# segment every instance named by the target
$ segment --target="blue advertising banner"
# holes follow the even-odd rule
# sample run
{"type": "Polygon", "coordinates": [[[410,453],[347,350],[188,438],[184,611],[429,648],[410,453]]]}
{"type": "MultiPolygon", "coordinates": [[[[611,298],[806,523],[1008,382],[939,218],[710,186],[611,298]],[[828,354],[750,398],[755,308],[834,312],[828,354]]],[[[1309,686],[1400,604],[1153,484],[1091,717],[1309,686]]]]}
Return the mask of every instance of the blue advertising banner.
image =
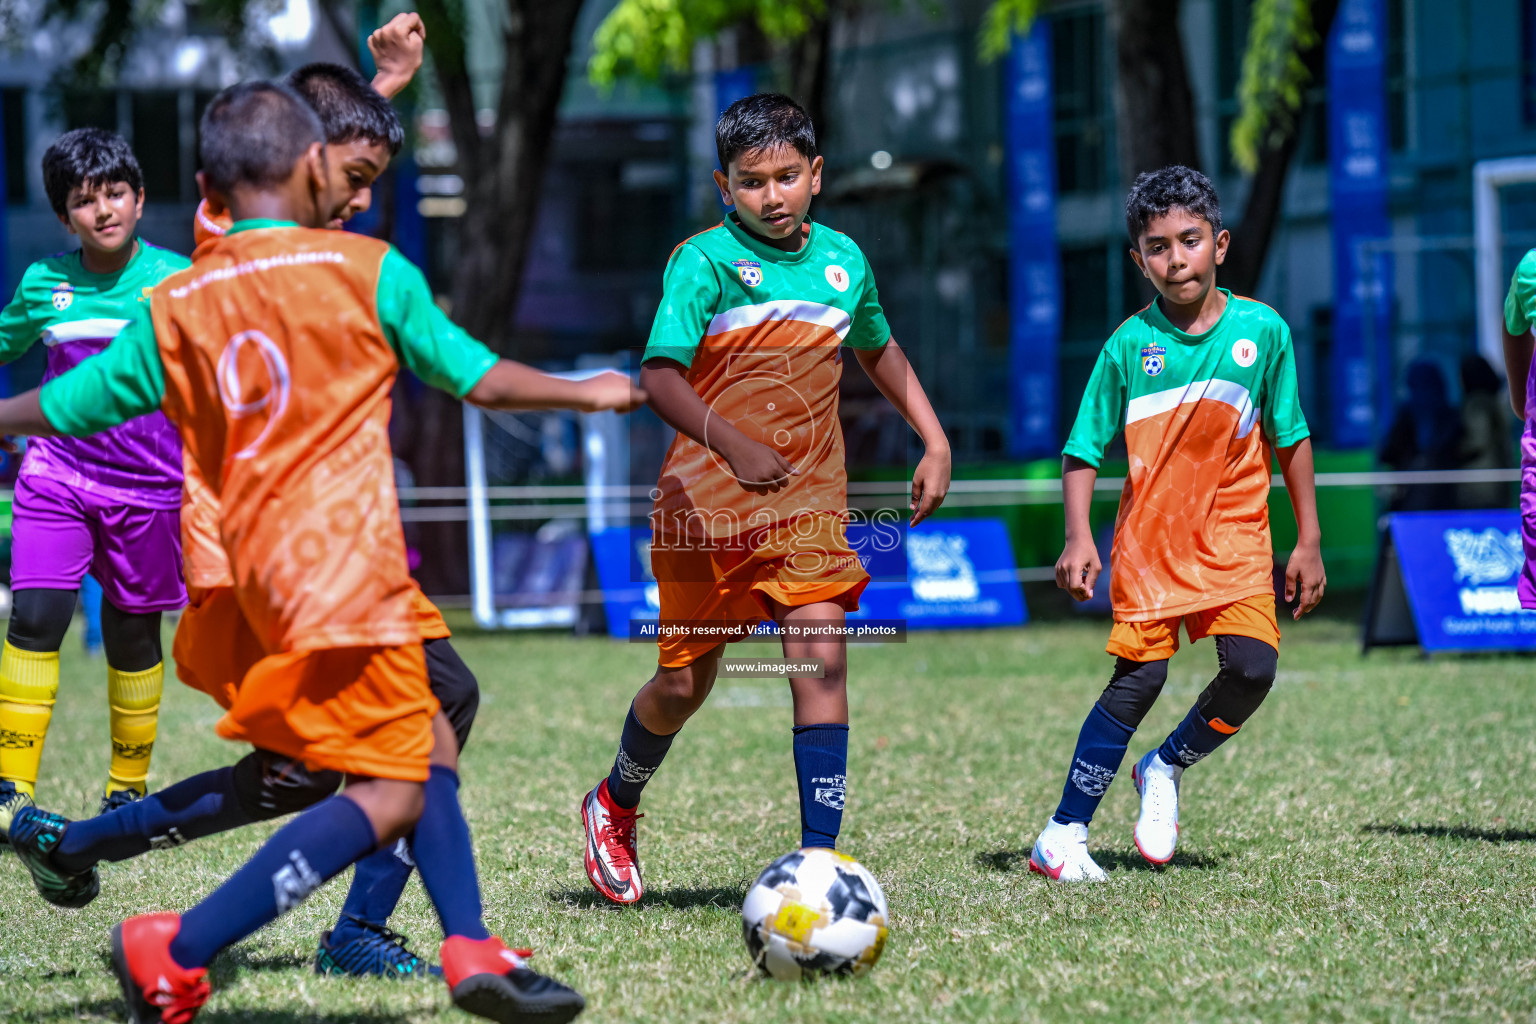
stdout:
{"type": "Polygon", "coordinates": [[[1331,372],[1333,443],[1339,447],[1368,447],[1376,443],[1377,424],[1389,422],[1394,392],[1390,298],[1391,258],[1384,252],[1365,252],[1362,243],[1389,238],[1388,201],[1389,145],[1386,100],[1386,28],[1384,0],[1342,0],[1327,45],[1330,192],[1334,269],[1334,310],[1331,372]]]}
{"type": "MultiPolygon", "coordinates": [[[[1005,524],[997,519],[953,520],[932,520],[911,531],[898,522],[867,521],[851,523],[847,532],[849,544],[859,555],[873,578],[861,597],[861,608],[850,620],[905,620],[908,629],[934,629],[1025,624],[1028,618],[1005,524]]],[[[649,566],[650,526],[613,527],[590,535],[611,637],[627,639],[633,636],[632,623],[657,621],[659,610],[658,590],[649,566]]]]}
{"type": "Polygon", "coordinates": [[[1010,454],[1022,458],[1058,455],[1058,352],[1062,323],[1061,261],[1056,241],[1056,167],[1050,19],[1040,17],[1028,35],[1016,37],[1006,65],[1005,125],[1009,206],[1010,412],[1010,454]]]}
{"type": "Polygon", "coordinates": [[[1403,513],[1389,517],[1366,621],[1365,647],[1418,643],[1425,651],[1444,651],[1536,649],[1536,613],[1521,610],[1515,588],[1524,560],[1518,512],[1511,510],[1403,513]]]}

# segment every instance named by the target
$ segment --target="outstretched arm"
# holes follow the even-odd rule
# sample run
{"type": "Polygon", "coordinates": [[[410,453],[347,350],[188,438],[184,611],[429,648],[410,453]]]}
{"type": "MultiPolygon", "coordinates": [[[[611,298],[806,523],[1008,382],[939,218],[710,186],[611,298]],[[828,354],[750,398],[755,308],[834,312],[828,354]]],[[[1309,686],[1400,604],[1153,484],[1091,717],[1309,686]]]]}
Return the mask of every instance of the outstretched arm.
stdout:
{"type": "Polygon", "coordinates": [[[425,33],[424,25],[419,15],[414,12],[400,13],[368,37],[368,46],[377,70],[371,86],[383,96],[391,99],[406,88],[422,64],[425,33]]]}
{"type": "Polygon", "coordinates": [[[780,491],[792,475],[798,475],[798,469],[773,448],[749,438],[723,417],[714,414],[686,379],[682,365],[670,359],[653,358],[643,363],[639,385],[649,397],[651,406],[668,425],[725,459],[738,483],[752,493],[763,494],[780,491]]]}
{"type": "Polygon", "coordinates": [[[1058,587],[1069,591],[1074,599],[1084,602],[1093,596],[1095,583],[1103,568],[1091,533],[1090,510],[1097,474],[1097,467],[1075,456],[1067,455],[1063,457],[1062,483],[1065,514],[1065,540],[1064,549],[1056,564],[1055,573],[1058,587]]]}
{"type": "Polygon", "coordinates": [[[1293,610],[1293,620],[1315,609],[1322,599],[1326,584],[1326,577],[1320,551],[1321,535],[1317,513],[1313,455],[1310,438],[1305,438],[1291,447],[1274,449],[1288,490],[1298,529],[1298,540],[1287,564],[1285,598],[1287,602],[1299,600],[1293,610]]]}
{"type": "Polygon", "coordinates": [[[882,347],[874,349],[854,348],[860,363],[882,394],[918,434],[925,446],[925,452],[914,472],[909,507],[912,513],[910,525],[915,527],[942,504],[951,482],[951,452],[948,440],[927,396],[905,354],[894,339],[889,339],[882,347]]]}
{"type": "Polygon", "coordinates": [[[589,413],[610,410],[627,413],[645,403],[647,395],[635,386],[628,375],[613,371],[605,371],[579,381],[547,374],[515,361],[503,359],[493,364],[473,387],[463,396],[464,400],[481,407],[505,411],[524,410],[568,409],[589,413]]]}

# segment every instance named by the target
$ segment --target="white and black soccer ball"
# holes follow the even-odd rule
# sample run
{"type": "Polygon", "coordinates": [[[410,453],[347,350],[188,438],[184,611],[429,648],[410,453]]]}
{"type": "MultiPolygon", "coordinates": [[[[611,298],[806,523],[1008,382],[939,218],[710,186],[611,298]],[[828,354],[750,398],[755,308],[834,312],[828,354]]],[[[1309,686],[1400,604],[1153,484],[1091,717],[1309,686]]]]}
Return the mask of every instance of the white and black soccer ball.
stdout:
{"type": "Polygon", "coordinates": [[[772,978],[789,981],[820,974],[864,975],[879,959],[888,935],[888,908],[882,889],[871,873],[851,857],[823,848],[805,848],[778,858],[763,871],[746,896],[742,911],[744,939],[754,963],[772,978]]]}

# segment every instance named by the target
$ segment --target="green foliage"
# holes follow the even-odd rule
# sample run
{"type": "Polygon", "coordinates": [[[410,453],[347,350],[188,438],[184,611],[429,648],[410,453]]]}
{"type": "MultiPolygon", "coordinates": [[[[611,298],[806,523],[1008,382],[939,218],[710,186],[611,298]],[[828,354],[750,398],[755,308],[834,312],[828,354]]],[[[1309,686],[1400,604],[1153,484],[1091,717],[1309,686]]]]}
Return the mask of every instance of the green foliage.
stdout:
{"type": "Polygon", "coordinates": [[[826,14],[826,0],[621,0],[600,25],[594,36],[594,51],[588,65],[589,78],[599,86],[610,87],[621,77],[656,78],[665,71],[686,72],[693,45],[732,26],[752,22],[772,41],[792,41],[804,35],[816,19],[826,14]]]}
{"type": "Polygon", "coordinates": [[[1041,0],[995,0],[984,14],[978,40],[981,57],[987,61],[997,60],[1010,49],[1013,35],[1027,33],[1039,11],[1041,0]]]}
{"type": "Polygon", "coordinates": [[[1232,126],[1229,141],[1234,161],[1246,174],[1257,170],[1263,150],[1282,143],[1297,128],[1297,117],[1311,79],[1300,53],[1318,42],[1310,0],[1255,0],[1238,93],[1239,113],[1232,126]]]}

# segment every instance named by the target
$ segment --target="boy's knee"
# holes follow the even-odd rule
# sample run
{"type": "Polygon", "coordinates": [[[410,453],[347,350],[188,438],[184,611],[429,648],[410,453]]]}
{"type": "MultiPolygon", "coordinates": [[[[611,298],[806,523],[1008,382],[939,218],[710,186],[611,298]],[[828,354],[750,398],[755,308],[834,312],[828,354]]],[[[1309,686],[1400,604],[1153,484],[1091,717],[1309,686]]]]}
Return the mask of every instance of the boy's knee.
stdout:
{"type": "Polygon", "coordinates": [[[45,653],[59,650],[74,614],[77,602],[77,591],[39,588],[26,588],[14,592],[12,609],[8,626],[7,640],[13,647],[33,653],[45,653]]]}
{"type": "Polygon", "coordinates": [[[1216,677],[1200,696],[1196,706],[1207,719],[1218,719],[1235,728],[1244,724],[1263,702],[1275,681],[1278,664],[1278,651],[1265,641],[1243,636],[1217,636],[1217,642],[1220,670],[1216,677]]]}
{"type": "Polygon", "coordinates": [[[234,767],[233,781],[235,794],[243,812],[254,821],[263,821],[302,811],[334,794],[342,782],[342,773],[326,770],[310,770],[302,762],[268,751],[258,749],[245,756],[234,767]]]}
{"type": "Polygon", "coordinates": [[[1146,662],[1136,662],[1122,657],[1117,659],[1115,670],[1110,681],[1097,702],[1112,717],[1132,729],[1137,728],[1157,699],[1167,679],[1168,663],[1166,659],[1146,662]]]}
{"type": "Polygon", "coordinates": [[[654,679],[657,698],[668,707],[669,711],[690,713],[700,707],[710,691],[713,681],[712,664],[697,661],[688,665],[674,668],[659,668],[654,679]]]}

